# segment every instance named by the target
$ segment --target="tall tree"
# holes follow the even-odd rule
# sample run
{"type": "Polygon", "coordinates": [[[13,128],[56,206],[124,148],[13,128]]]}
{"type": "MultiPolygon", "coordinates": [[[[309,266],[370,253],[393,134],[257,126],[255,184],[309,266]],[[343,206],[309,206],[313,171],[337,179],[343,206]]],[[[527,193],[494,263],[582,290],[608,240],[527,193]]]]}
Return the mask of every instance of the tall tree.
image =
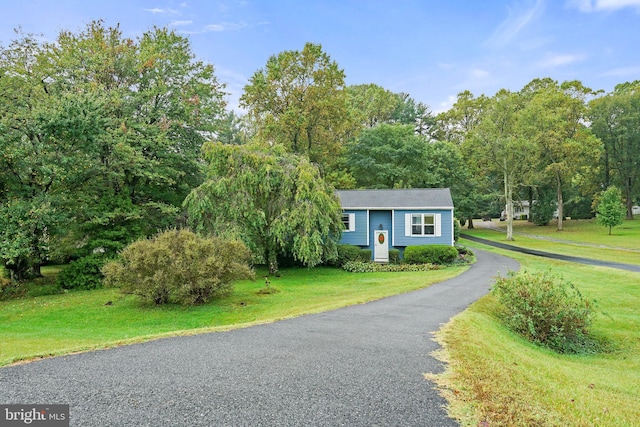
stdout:
{"type": "Polygon", "coordinates": [[[346,87],[348,107],[352,115],[354,122],[360,124],[366,128],[370,128],[382,123],[389,123],[398,106],[398,100],[397,95],[375,84],[360,84],[346,87]]]}
{"type": "Polygon", "coordinates": [[[337,256],[337,246],[343,226],[341,219],[341,208],[332,188],[320,177],[319,170],[303,156],[285,153],[280,147],[268,151],[249,146],[225,145],[218,143],[207,143],[204,148],[205,156],[209,163],[208,179],[200,186],[192,191],[185,200],[190,223],[196,230],[222,236],[239,238],[260,258],[269,265],[270,274],[278,271],[278,255],[288,255],[310,267],[337,256]]]}
{"type": "Polygon", "coordinates": [[[134,40],[123,37],[119,27],[107,27],[100,21],[90,23],[81,33],[62,32],[51,50],[51,85],[66,91],[96,94],[102,99],[106,109],[107,135],[98,141],[98,168],[91,185],[82,195],[81,203],[88,209],[78,212],[78,236],[89,236],[87,250],[117,241],[116,248],[140,236],[149,235],[174,223],[184,197],[204,179],[200,158],[200,149],[204,141],[215,134],[224,106],[224,86],[218,82],[213,66],[196,60],[187,39],[166,28],[153,28],[134,40]]]}
{"type": "Polygon", "coordinates": [[[640,81],[617,85],[613,92],[590,102],[590,110],[591,128],[603,143],[604,185],[607,187],[614,183],[618,185],[623,189],[626,203],[626,214],[629,219],[633,218],[633,203],[639,192],[638,186],[640,181],[640,81]]]}
{"type": "Polygon", "coordinates": [[[391,116],[391,122],[401,124],[413,125],[415,133],[424,137],[430,141],[435,139],[436,135],[436,120],[431,111],[429,106],[412,98],[408,93],[399,93],[395,94],[396,100],[396,106],[391,116]]]}
{"type": "Polygon", "coordinates": [[[436,137],[441,140],[448,141],[459,147],[465,165],[464,169],[468,176],[462,189],[454,192],[456,204],[456,213],[462,222],[468,221],[468,228],[474,228],[473,219],[488,202],[491,197],[491,193],[489,189],[488,174],[482,170],[484,160],[478,155],[472,134],[476,127],[480,123],[483,113],[488,106],[489,98],[483,95],[476,97],[469,91],[463,91],[458,94],[457,99],[452,108],[445,112],[439,114],[436,118],[436,137]]]}
{"type": "Polygon", "coordinates": [[[483,113],[480,121],[473,130],[471,141],[477,154],[480,164],[485,168],[485,172],[494,172],[501,176],[507,215],[507,240],[513,240],[513,202],[514,192],[523,182],[524,176],[531,162],[532,147],[526,138],[519,132],[518,125],[519,115],[523,109],[522,100],[518,94],[502,89],[493,97],[483,113]]]}
{"type": "Polygon", "coordinates": [[[247,108],[251,117],[256,121],[258,139],[270,145],[281,144],[291,153],[307,155],[311,161],[322,166],[332,167],[342,150],[342,145],[351,126],[351,121],[348,113],[344,71],[324,52],[320,44],[306,43],[301,51],[284,51],[269,58],[265,68],[257,71],[250,79],[240,99],[241,106],[247,108]]]}
{"type": "Polygon", "coordinates": [[[557,227],[560,232],[563,227],[563,190],[568,181],[584,168],[588,168],[597,163],[600,152],[600,143],[586,126],[586,99],[595,93],[577,81],[571,81],[560,84],[549,79],[536,79],[522,90],[529,97],[526,107],[522,113],[522,125],[523,133],[536,144],[540,162],[540,169],[555,180],[558,210],[558,222],[557,227]]]}
{"type": "Polygon", "coordinates": [[[46,59],[47,48],[31,36],[22,36],[0,52],[0,102],[3,106],[0,116],[0,206],[0,258],[11,272],[13,280],[19,280],[40,275],[40,265],[48,259],[51,237],[72,218],[74,213],[69,204],[74,201],[71,193],[88,182],[95,170],[91,159],[95,153],[94,144],[104,130],[101,103],[92,96],[83,93],[73,94],[58,91],[49,87],[50,76],[46,59]]]}
{"type": "Polygon", "coordinates": [[[413,125],[388,124],[384,123],[375,127],[366,129],[360,133],[356,141],[348,145],[347,162],[352,175],[356,180],[359,186],[367,188],[423,187],[429,172],[425,166],[426,162],[426,144],[424,139],[414,133],[413,125]]]}
{"type": "Polygon", "coordinates": [[[0,98],[5,107],[0,114],[0,143],[3,153],[0,175],[1,202],[6,209],[0,215],[5,224],[2,232],[20,231],[21,235],[13,234],[4,236],[11,242],[11,251],[1,251],[0,256],[7,264],[15,265],[17,257],[36,275],[51,246],[61,247],[60,239],[72,240],[70,247],[81,246],[85,254],[98,247],[114,250],[141,235],[148,234],[173,223],[186,194],[204,180],[199,150],[206,137],[215,133],[218,119],[224,107],[222,86],[217,81],[212,66],[195,60],[187,39],[165,29],[154,28],[135,41],[123,37],[118,27],[108,28],[100,21],[90,23],[81,33],[61,32],[55,43],[45,43],[31,36],[21,37],[0,53],[0,98]],[[28,216],[33,224],[27,227],[23,222],[28,216]]]}

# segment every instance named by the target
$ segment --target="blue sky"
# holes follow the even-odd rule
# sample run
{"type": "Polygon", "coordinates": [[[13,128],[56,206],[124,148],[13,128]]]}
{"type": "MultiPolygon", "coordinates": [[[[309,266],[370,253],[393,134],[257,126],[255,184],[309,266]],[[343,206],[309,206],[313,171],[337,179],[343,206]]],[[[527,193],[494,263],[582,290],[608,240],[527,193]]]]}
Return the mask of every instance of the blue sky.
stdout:
{"type": "Polygon", "coordinates": [[[119,23],[125,36],[134,38],[154,26],[168,26],[189,37],[194,52],[199,59],[214,64],[218,78],[227,84],[229,106],[237,109],[237,100],[250,76],[265,65],[270,56],[285,50],[300,50],[306,42],[320,43],[325,51],[345,70],[348,84],[374,83],[394,92],[406,92],[418,101],[428,104],[435,113],[448,109],[461,90],[491,96],[503,87],[517,91],[534,78],[547,76],[559,81],[578,79],[593,89],[612,90],[616,84],[640,79],[640,0],[338,0],[58,0],[0,0],[0,44],[5,46],[15,38],[14,28],[21,27],[25,32],[40,34],[53,41],[60,30],[80,31],[92,20],[103,19],[109,27],[119,23]]]}

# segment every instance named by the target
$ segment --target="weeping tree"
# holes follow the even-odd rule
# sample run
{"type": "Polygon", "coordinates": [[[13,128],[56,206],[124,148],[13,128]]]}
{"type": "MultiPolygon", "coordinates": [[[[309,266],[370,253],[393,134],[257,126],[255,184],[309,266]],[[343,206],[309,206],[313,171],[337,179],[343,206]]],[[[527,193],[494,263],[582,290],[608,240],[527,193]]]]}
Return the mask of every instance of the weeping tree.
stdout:
{"type": "Polygon", "coordinates": [[[343,226],[341,219],[341,208],[332,188],[320,176],[319,170],[306,157],[288,153],[276,147],[267,151],[256,147],[206,143],[204,147],[204,154],[208,164],[208,179],[188,195],[184,203],[189,219],[189,225],[199,232],[241,239],[253,252],[256,257],[267,263],[271,275],[278,271],[278,255],[290,256],[306,266],[311,267],[337,256],[337,246],[343,226]]]}

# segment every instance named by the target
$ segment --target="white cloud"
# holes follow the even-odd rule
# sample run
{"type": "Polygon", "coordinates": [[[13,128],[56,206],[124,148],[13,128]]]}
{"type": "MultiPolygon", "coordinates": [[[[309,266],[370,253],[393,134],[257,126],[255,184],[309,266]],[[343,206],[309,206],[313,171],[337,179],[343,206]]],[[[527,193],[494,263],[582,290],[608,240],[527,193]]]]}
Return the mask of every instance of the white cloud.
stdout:
{"type": "Polygon", "coordinates": [[[189,20],[180,20],[178,21],[173,21],[169,23],[169,26],[180,26],[189,25],[193,23],[193,21],[189,20]]]}
{"type": "Polygon", "coordinates": [[[528,7],[517,2],[514,8],[508,7],[508,16],[498,27],[491,36],[491,37],[484,42],[484,45],[490,47],[501,47],[505,46],[521,31],[541,13],[544,7],[544,0],[536,0],[532,6],[530,1],[528,7]]]}
{"type": "Polygon", "coordinates": [[[490,76],[490,74],[488,71],[481,69],[476,68],[471,70],[471,76],[474,78],[478,79],[482,79],[486,78],[490,76]]]}
{"type": "Polygon", "coordinates": [[[625,67],[613,69],[601,74],[601,76],[620,77],[637,77],[640,73],[640,66],[625,67]]]}
{"type": "Polygon", "coordinates": [[[451,109],[457,100],[457,96],[455,95],[449,95],[446,100],[439,103],[437,105],[432,111],[434,115],[436,115],[447,111],[451,109]]]}
{"type": "Polygon", "coordinates": [[[537,62],[536,65],[541,68],[554,68],[571,64],[577,62],[583,61],[585,58],[585,56],[581,54],[549,54],[542,60],[537,62]]]}
{"type": "Polygon", "coordinates": [[[236,23],[230,22],[220,22],[222,23],[212,24],[205,26],[206,31],[220,32],[227,31],[234,31],[242,29],[248,27],[247,23],[243,22],[236,23]]]}
{"type": "Polygon", "coordinates": [[[178,11],[171,9],[152,8],[150,9],[143,9],[147,12],[149,12],[153,14],[178,14],[178,11]]]}
{"type": "Polygon", "coordinates": [[[611,11],[629,7],[634,8],[640,11],[640,0],[567,0],[567,6],[576,8],[583,12],[604,11],[611,11]]]}

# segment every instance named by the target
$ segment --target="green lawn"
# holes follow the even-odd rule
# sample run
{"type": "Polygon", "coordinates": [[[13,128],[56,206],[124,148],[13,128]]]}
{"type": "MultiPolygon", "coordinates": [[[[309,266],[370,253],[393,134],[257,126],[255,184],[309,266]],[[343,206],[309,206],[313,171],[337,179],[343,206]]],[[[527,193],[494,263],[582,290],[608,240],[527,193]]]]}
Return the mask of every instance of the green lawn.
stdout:
{"type": "Polygon", "coordinates": [[[514,241],[506,241],[506,223],[494,221],[491,223],[503,231],[496,231],[478,226],[471,230],[464,228],[461,232],[491,240],[542,251],[609,261],[640,265],[640,219],[638,220],[626,220],[621,226],[614,228],[613,234],[609,237],[607,228],[597,225],[595,220],[567,220],[563,222],[563,231],[558,232],[555,221],[548,226],[540,227],[526,221],[514,221],[514,241]]]}
{"type": "Polygon", "coordinates": [[[339,308],[421,288],[452,277],[465,271],[468,267],[452,267],[443,270],[424,272],[354,274],[331,268],[299,269],[283,270],[282,278],[271,278],[271,285],[281,292],[268,295],[258,295],[257,291],[264,287],[264,280],[238,282],[233,295],[202,306],[191,307],[171,306],[142,306],[134,296],[123,296],[115,289],[75,292],[0,302],[0,366],[21,360],[99,348],[169,336],[199,333],[240,327],[339,308]]]}
{"type": "Polygon", "coordinates": [[[588,298],[597,300],[597,307],[600,314],[594,325],[594,335],[609,341],[612,351],[595,355],[560,355],[533,345],[507,330],[496,318],[496,301],[491,295],[484,297],[454,319],[441,330],[438,337],[445,349],[439,353],[441,358],[450,362],[445,373],[437,377],[437,381],[445,387],[451,414],[462,420],[463,425],[476,426],[483,422],[491,426],[640,426],[640,286],[640,274],[604,268],[548,260],[501,250],[468,242],[471,247],[480,247],[516,258],[526,270],[535,271],[550,270],[570,281],[588,298]]]}

